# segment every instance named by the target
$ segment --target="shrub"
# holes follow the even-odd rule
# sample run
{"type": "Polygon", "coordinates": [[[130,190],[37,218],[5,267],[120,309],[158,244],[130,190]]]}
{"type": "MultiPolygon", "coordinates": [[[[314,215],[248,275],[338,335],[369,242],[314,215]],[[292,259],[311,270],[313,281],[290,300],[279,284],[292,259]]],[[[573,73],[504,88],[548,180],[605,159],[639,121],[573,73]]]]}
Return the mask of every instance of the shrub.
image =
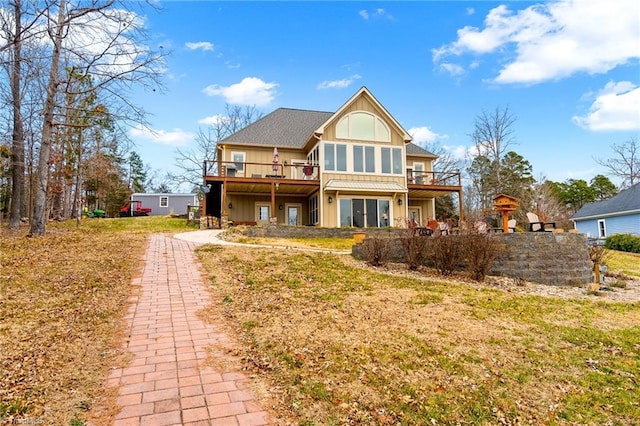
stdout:
{"type": "Polygon", "coordinates": [[[440,235],[434,237],[431,246],[430,244],[429,256],[432,261],[434,268],[441,274],[445,276],[451,275],[459,266],[462,260],[461,238],[457,235],[440,235]]]}
{"type": "Polygon", "coordinates": [[[473,280],[483,281],[488,272],[490,271],[496,259],[504,249],[502,245],[491,235],[487,233],[471,232],[463,235],[461,240],[460,245],[465,261],[466,268],[473,280]]]}
{"type": "Polygon", "coordinates": [[[369,237],[364,240],[362,244],[362,248],[366,261],[372,266],[382,266],[387,264],[389,256],[390,247],[388,239],[375,237],[369,237]]]}
{"type": "Polygon", "coordinates": [[[415,228],[409,228],[402,231],[400,238],[400,242],[403,249],[408,268],[411,270],[418,270],[427,257],[430,237],[419,235],[415,228]]]}
{"type": "Polygon", "coordinates": [[[625,252],[636,253],[640,253],[640,237],[629,234],[614,234],[614,235],[607,237],[605,241],[605,247],[612,250],[616,250],[625,252]]]}

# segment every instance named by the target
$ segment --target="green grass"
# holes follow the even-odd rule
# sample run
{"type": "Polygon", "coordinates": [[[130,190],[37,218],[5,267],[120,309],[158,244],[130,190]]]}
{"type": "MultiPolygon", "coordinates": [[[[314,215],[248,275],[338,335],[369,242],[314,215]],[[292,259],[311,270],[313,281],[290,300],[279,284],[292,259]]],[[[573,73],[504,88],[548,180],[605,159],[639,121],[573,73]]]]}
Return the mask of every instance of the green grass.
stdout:
{"type": "MultiPolygon", "coordinates": [[[[197,224],[187,225],[186,219],[174,218],[159,216],[142,216],[140,217],[108,218],[104,219],[94,219],[86,218],[82,220],[81,228],[92,229],[96,229],[102,232],[152,233],[175,233],[191,231],[199,228],[197,224]]],[[[66,221],[61,226],[72,228],[76,226],[75,221],[66,221]]]]}
{"type": "Polygon", "coordinates": [[[351,251],[354,242],[353,238],[340,238],[336,237],[326,238],[315,238],[311,237],[305,238],[301,237],[291,238],[272,238],[250,237],[240,237],[237,241],[244,244],[257,245],[279,246],[290,247],[302,247],[314,249],[321,249],[337,251],[351,251]]]}

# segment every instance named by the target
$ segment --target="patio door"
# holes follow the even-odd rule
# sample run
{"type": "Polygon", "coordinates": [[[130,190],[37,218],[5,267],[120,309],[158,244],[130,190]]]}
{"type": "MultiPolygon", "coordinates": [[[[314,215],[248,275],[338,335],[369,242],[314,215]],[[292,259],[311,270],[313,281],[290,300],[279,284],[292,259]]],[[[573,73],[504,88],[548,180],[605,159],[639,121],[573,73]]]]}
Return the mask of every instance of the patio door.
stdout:
{"type": "Polygon", "coordinates": [[[410,207],[408,208],[409,218],[410,220],[414,220],[416,224],[422,224],[421,212],[421,208],[417,207],[410,207]]]}
{"type": "Polygon", "coordinates": [[[296,226],[300,224],[300,214],[301,206],[299,205],[287,205],[286,208],[286,224],[292,226],[296,226]]]}
{"type": "Polygon", "coordinates": [[[364,222],[365,215],[364,208],[365,204],[364,203],[365,199],[352,199],[352,206],[353,226],[358,227],[364,227],[365,220],[364,222]]]}
{"type": "Polygon", "coordinates": [[[266,203],[257,203],[255,208],[255,212],[256,222],[261,223],[268,223],[270,219],[271,215],[271,205],[266,203]]]}

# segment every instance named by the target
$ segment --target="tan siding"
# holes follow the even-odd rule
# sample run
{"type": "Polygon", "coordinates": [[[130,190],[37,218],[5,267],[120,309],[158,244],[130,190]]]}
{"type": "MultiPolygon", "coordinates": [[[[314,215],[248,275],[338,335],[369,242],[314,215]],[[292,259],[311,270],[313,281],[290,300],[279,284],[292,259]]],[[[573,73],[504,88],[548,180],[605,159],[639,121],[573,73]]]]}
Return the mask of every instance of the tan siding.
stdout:
{"type": "MultiPolygon", "coordinates": [[[[263,148],[243,146],[236,146],[226,145],[224,152],[224,161],[231,161],[232,152],[245,152],[245,163],[259,163],[257,164],[247,164],[245,176],[249,177],[253,174],[258,174],[262,176],[273,174],[272,166],[273,156],[273,148],[263,148]]],[[[301,150],[284,149],[279,147],[278,150],[280,164],[284,164],[285,160],[289,165],[294,160],[302,160],[306,159],[306,153],[301,150]]]]}
{"type": "MultiPolygon", "coordinates": [[[[385,122],[391,131],[391,145],[396,146],[404,146],[404,135],[395,127],[391,121],[386,119],[387,114],[376,106],[367,96],[362,96],[357,99],[339,115],[325,127],[325,132],[323,136],[323,140],[330,141],[336,141],[336,125],[344,116],[356,111],[364,111],[369,112],[377,116],[385,122]]],[[[369,142],[372,143],[389,145],[389,142],[369,142]]],[[[354,141],[354,143],[362,143],[365,141],[354,141]]]]}
{"type": "Polygon", "coordinates": [[[423,163],[425,166],[425,171],[433,171],[432,163],[434,162],[430,159],[423,157],[407,156],[406,159],[406,164],[407,168],[412,168],[413,163],[423,163]]]}

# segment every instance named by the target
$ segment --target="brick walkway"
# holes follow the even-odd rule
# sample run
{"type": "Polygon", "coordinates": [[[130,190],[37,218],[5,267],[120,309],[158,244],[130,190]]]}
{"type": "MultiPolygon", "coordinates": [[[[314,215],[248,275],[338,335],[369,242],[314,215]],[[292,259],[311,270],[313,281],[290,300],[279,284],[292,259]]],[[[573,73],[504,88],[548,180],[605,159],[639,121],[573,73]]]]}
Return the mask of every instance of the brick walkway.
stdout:
{"type": "Polygon", "coordinates": [[[269,416],[253,398],[247,387],[248,378],[240,373],[221,373],[203,365],[207,345],[228,337],[216,331],[214,326],[206,324],[196,316],[196,312],[207,305],[209,296],[203,284],[199,268],[192,251],[196,244],[155,234],[151,239],[146,253],[143,275],[132,284],[140,286],[140,292],[134,299],[126,317],[129,327],[129,339],[126,347],[135,357],[127,367],[113,370],[109,380],[110,384],[119,387],[118,403],[121,408],[113,426],[136,425],[269,425],[269,416]]]}

